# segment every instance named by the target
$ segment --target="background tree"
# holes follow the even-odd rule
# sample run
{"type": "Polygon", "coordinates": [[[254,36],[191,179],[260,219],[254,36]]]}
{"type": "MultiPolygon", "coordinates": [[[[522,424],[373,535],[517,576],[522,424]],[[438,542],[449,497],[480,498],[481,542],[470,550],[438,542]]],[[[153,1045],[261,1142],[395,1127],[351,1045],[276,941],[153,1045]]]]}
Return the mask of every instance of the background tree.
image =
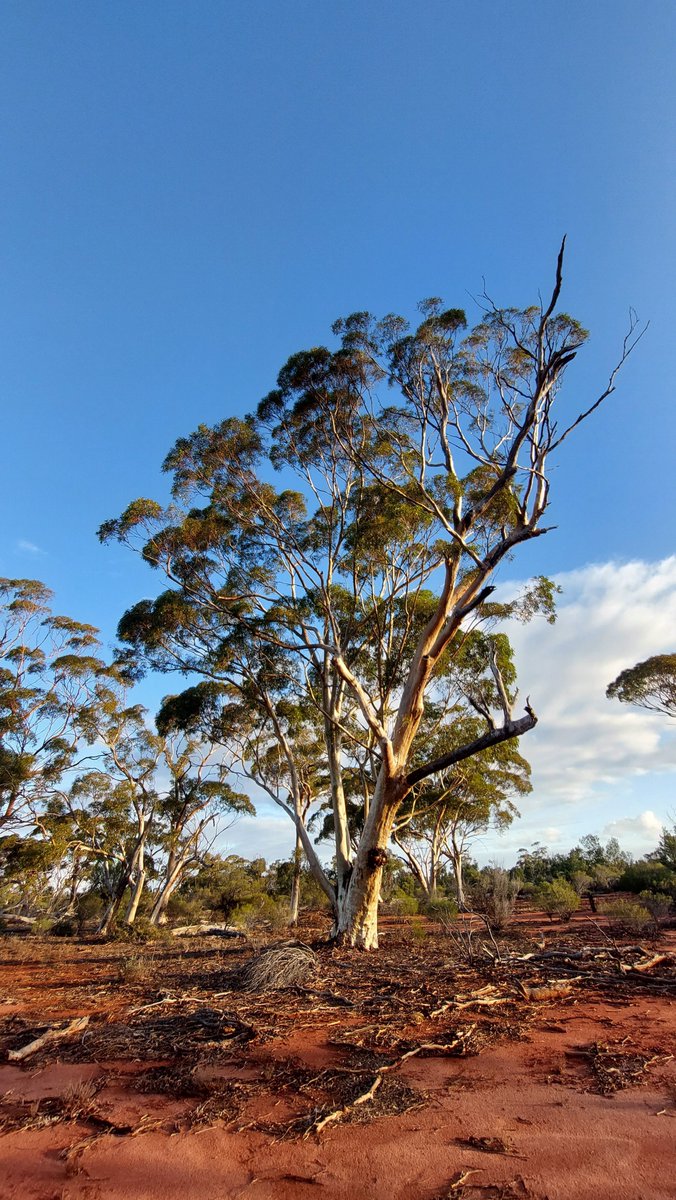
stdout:
{"type": "Polygon", "coordinates": [[[255,813],[254,806],[247,795],[235,792],[227,781],[229,764],[214,759],[213,747],[197,739],[179,736],[162,739],[163,763],[169,773],[169,784],[162,789],[156,816],[155,841],[164,860],[159,883],[154,897],[149,919],[153,925],[162,920],[171,897],[188,872],[199,865],[208,849],[206,844],[207,831],[211,830],[210,844],[228,827],[222,820],[227,816],[230,824],[237,815],[255,813]]]}
{"type": "Polygon", "coordinates": [[[514,743],[504,743],[458,765],[434,780],[426,780],[427,786],[412,793],[402,805],[393,829],[392,840],[411,867],[427,896],[434,898],[440,870],[445,863],[452,868],[458,905],[463,908],[466,902],[463,878],[463,865],[470,846],[492,826],[499,831],[506,829],[519,813],[511,798],[531,791],[529,766],[519,753],[514,743]]]}
{"type": "Polygon", "coordinates": [[[676,717],[676,654],[666,654],[651,657],[621,672],[615,680],[609,684],[606,692],[607,698],[616,698],[622,702],[636,705],[672,717],[676,717]]]}
{"type": "MultiPolygon", "coordinates": [[[[336,870],[334,933],[365,949],[377,946],[377,903],[388,844],[401,804],[421,781],[533,728],[537,718],[528,704],[520,717],[494,671],[499,704],[484,711],[482,734],[436,758],[427,756],[419,734],[426,707],[470,623],[496,616],[488,604],[496,568],[521,545],[548,532],[542,521],[549,502],[549,457],[614,389],[617,367],[604,390],[583,409],[557,419],[561,381],[587,336],[577,321],[557,309],[562,282],[563,246],[549,303],[521,310],[496,308],[489,300],[481,323],[464,336],[465,315],[432,299],[421,306],[422,322],[413,330],[398,316],[378,321],[361,312],[335,324],[336,349],[321,347],[292,355],[254,416],[200,429],[177,442],[164,467],[173,474],[173,508],[143,500],[132,503],[120,519],[105,523],[100,534],[139,546],[147,562],[167,575],[171,590],[128,613],[119,631],[135,652],[153,651],[161,632],[179,670],[192,669],[213,680],[233,633],[260,647],[276,647],[289,658],[295,688],[305,687],[321,714],[325,755],[331,783],[336,870]],[[357,845],[353,851],[344,785],[345,761],[356,744],[372,757],[374,780],[357,845]],[[283,470],[285,483],[296,477],[298,490],[276,489],[269,481],[270,467],[283,470]],[[422,607],[416,602],[426,588],[433,600],[422,607]]],[[[523,613],[551,604],[551,591],[542,580],[521,607],[523,613]]],[[[633,324],[621,360],[632,348],[633,324]]]]}
{"type": "Polygon", "coordinates": [[[91,652],[98,647],[96,628],[50,613],[51,592],[37,580],[0,579],[0,830],[31,826],[42,811],[68,771],[74,768],[78,758],[79,716],[91,697],[92,689],[105,664],[91,652]]]}

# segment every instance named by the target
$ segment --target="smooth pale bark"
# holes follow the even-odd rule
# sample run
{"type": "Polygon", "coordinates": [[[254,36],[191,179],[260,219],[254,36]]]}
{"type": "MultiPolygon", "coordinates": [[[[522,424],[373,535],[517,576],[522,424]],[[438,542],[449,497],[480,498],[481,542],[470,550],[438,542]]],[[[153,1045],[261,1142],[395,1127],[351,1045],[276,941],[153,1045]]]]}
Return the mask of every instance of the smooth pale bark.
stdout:
{"type": "Polygon", "coordinates": [[[454,845],[452,849],[451,859],[456,887],[457,899],[459,908],[464,910],[466,906],[463,878],[463,860],[462,851],[454,845]]]}
{"type": "Polygon", "coordinates": [[[381,772],[374,794],[368,818],[365,824],[344,899],[338,906],[334,935],[339,941],[366,950],[378,949],[378,911],[383,867],[388,857],[387,850],[397,810],[405,796],[404,785],[400,779],[384,779],[381,772]]]}
{"type": "Polygon", "coordinates": [[[332,808],[334,820],[334,833],[336,872],[336,887],[335,904],[336,912],[341,907],[346,897],[352,871],[352,854],[346,801],[342,775],[342,737],[335,723],[340,719],[340,702],[336,700],[332,703],[331,714],[325,718],[325,738],[331,787],[332,808]]]}
{"type": "MultiPolygon", "coordinates": [[[[405,767],[411,743],[419,726],[422,715],[422,699],[412,692],[412,708],[408,721],[404,721],[400,710],[401,733],[399,743],[403,762],[396,760],[391,742],[384,749],[384,759],[376,785],[372,803],[355,858],[345,899],[338,904],[334,934],[338,939],[358,948],[369,950],[378,948],[378,907],[383,866],[387,859],[387,849],[397,813],[414,784],[427,775],[469,757],[480,749],[520,736],[535,726],[538,720],[529,706],[525,716],[517,720],[507,719],[501,728],[495,728],[475,742],[452,752],[428,766],[406,774],[405,767]]],[[[422,665],[418,677],[424,679],[428,668],[422,665]]]]}
{"type": "Polygon", "coordinates": [[[128,880],[132,888],[130,900],[124,918],[124,923],[129,926],[134,924],[146,879],[145,860],[145,851],[149,828],[149,823],[144,818],[140,818],[141,827],[128,873],[128,880]]]}
{"type": "Polygon", "coordinates": [[[114,922],[121,907],[123,898],[129,882],[129,874],[126,872],[117,887],[114,895],[109,902],[97,929],[97,933],[105,935],[109,932],[111,926],[114,922]]]}
{"type": "Polygon", "coordinates": [[[289,907],[289,925],[294,926],[298,924],[300,905],[301,881],[303,850],[301,840],[297,829],[296,834],[296,840],[294,853],[292,883],[289,907]]]}
{"type": "Polygon", "coordinates": [[[142,867],[137,872],[131,896],[124,920],[126,924],[130,926],[134,924],[146,879],[146,871],[142,867]]]}
{"type": "Polygon", "coordinates": [[[156,899],[150,914],[150,924],[160,924],[171,897],[181,881],[187,863],[183,861],[177,861],[167,869],[165,880],[156,899]]]}

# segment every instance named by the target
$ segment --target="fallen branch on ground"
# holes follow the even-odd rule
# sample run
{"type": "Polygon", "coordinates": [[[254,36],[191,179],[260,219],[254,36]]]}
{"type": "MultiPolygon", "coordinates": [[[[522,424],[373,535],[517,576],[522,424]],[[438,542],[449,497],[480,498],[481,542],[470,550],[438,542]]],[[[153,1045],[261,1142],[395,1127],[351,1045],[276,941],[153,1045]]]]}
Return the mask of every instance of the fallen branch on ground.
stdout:
{"type": "Polygon", "coordinates": [[[476,1025],[472,1025],[466,1030],[461,1032],[455,1040],[447,1044],[429,1043],[423,1043],[405,1053],[393,1063],[386,1065],[379,1069],[369,1088],[354,1100],[338,1109],[332,1111],[316,1122],[305,1133],[305,1139],[312,1133],[319,1135],[325,1128],[340,1121],[345,1117],[355,1108],[371,1101],[383,1082],[385,1076],[398,1069],[408,1060],[424,1052],[445,1054],[451,1052],[464,1043],[471,1034],[476,1029],[476,1025]]]}
{"type": "Polygon", "coordinates": [[[28,1057],[49,1043],[64,1039],[85,1029],[89,1022],[89,1016],[85,1016],[70,1021],[67,1025],[50,1029],[20,1049],[8,1051],[8,1061],[19,1061],[28,1057]]]}

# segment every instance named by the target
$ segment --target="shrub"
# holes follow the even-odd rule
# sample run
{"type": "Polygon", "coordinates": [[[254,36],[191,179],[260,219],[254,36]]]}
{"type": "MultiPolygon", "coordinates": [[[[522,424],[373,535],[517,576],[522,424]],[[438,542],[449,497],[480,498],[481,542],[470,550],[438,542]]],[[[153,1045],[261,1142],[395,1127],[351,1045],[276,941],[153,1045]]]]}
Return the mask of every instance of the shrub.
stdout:
{"type": "Polygon", "coordinates": [[[543,883],[537,889],[534,896],[535,903],[547,913],[552,920],[556,915],[563,921],[569,920],[574,912],[578,910],[581,903],[579,895],[573,886],[564,877],[557,877],[550,883],[543,883]]]}
{"type": "Polygon", "coordinates": [[[276,899],[266,894],[261,894],[253,903],[236,909],[234,915],[236,923],[249,932],[254,932],[263,926],[271,931],[281,931],[288,923],[288,902],[276,899]]]}
{"type": "Polygon", "coordinates": [[[603,915],[609,918],[610,927],[615,933],[637,935],[645,931],[652,923],[652,918],[648,909],[635,901],[625,900],[617,900],[604,903],[600,910],[603,915]]]}
{"type": "Polygon", "coordinates": [[[60,918],[53,924],[49,930],[49,935],[56,937],[68,937],[75,936],[79,930],[79,923],[75,915],[68,915],[60,918]]]}
{"type": "Polygon", "coordinates": [[[577,895],[580,896],[590,891],[597,881],[593,876],[583,871],[574,871],[570,881],[577,895]]]}
{"type": "Polygon", "coordinates": [[[113,927],[108,935],[108,940],[120,942],[142,943],[160,941],[169,941],[172,935],[166,927],[153,925],[146,917],[138,918],[131,927],[123,922],[113,927]]]}
{"type": "Polygon", "coordinates": [[[482,873],[473,893],[473,901],[477,911],[483,913],[492,929],[500,931],[512,920],[520,887],[520,880],[510,877],[508,872],[500,868],[490,868],[482,873]]]}
{"type": "Polygon", "coordinates": [[[78,925],[78,933],[82,933],[87,926],[98,925],[104,911],[104,901],[101,895],[94,889],[79,895],[76,900],[75,909],[78,925]]]}
{"type": "Polygon", "coordinates": [[[656,923],[670,915],[673,905],[670,897],[664,893],[645,890],[639,894],[639,899],[651,915],[656,923]]]}
{"type": "Polygon", "coordinates": [[[118,979],[120,983],[137,983],[148,982],[153,976],[154,963],[150,960],[139,955],[130,955],[119,960],[118,967],[118,979]]]}
{"type": "Polygon", "coordinates": [[[428,937],[428,930],[421,917],[416,916],[412,918],[410,925],[410,932],[411,936],[415,941],[422,942],[428,937]]]}
{"type": "Polygon", "coordinates": [[[387,910],[390,914],[400,916],[413,916],[417,914],[419,909],[419,903],[416,897],[397,889],[392,895],[387,905],[387,910]]]}
{"type": "Polygon", "coordinates": [[[210,913],[201,900],[178,893],[174,893],[169,900],[166,909],[166,914],[169,920],[179,925],[185,925],[198,924],[204,921],[209,917],[210,913]]]}
{"type": "Polygon", "coordinates": [[[448,897],[436,897],[427,901],[424,906],[424,913],[432,919],[441,921],[452,920],[458,916],[459,910],[456,901],[448,897]]]}
{"type": "Polygon", "coordinates": [[[666,894],[676,900],[676,873],[661,863],[647,859],[643,859],[629,865],[618,880],[617,886],[619,891],[626,891],[638,894],[646,890],[666,894]]]}

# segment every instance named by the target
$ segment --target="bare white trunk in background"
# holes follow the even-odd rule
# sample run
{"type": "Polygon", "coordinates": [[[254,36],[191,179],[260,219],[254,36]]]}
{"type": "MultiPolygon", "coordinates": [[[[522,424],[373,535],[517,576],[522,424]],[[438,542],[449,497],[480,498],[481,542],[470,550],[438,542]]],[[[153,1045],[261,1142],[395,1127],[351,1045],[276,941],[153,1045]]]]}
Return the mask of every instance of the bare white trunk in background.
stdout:
{"type": "Polygon", "coordinates": [[[301,839],[297,829],[293,863],[292,883],[289,906],[289,925],[294,926],[298,924],[300,905],[302,861],[303,855],[301,839]]]}

